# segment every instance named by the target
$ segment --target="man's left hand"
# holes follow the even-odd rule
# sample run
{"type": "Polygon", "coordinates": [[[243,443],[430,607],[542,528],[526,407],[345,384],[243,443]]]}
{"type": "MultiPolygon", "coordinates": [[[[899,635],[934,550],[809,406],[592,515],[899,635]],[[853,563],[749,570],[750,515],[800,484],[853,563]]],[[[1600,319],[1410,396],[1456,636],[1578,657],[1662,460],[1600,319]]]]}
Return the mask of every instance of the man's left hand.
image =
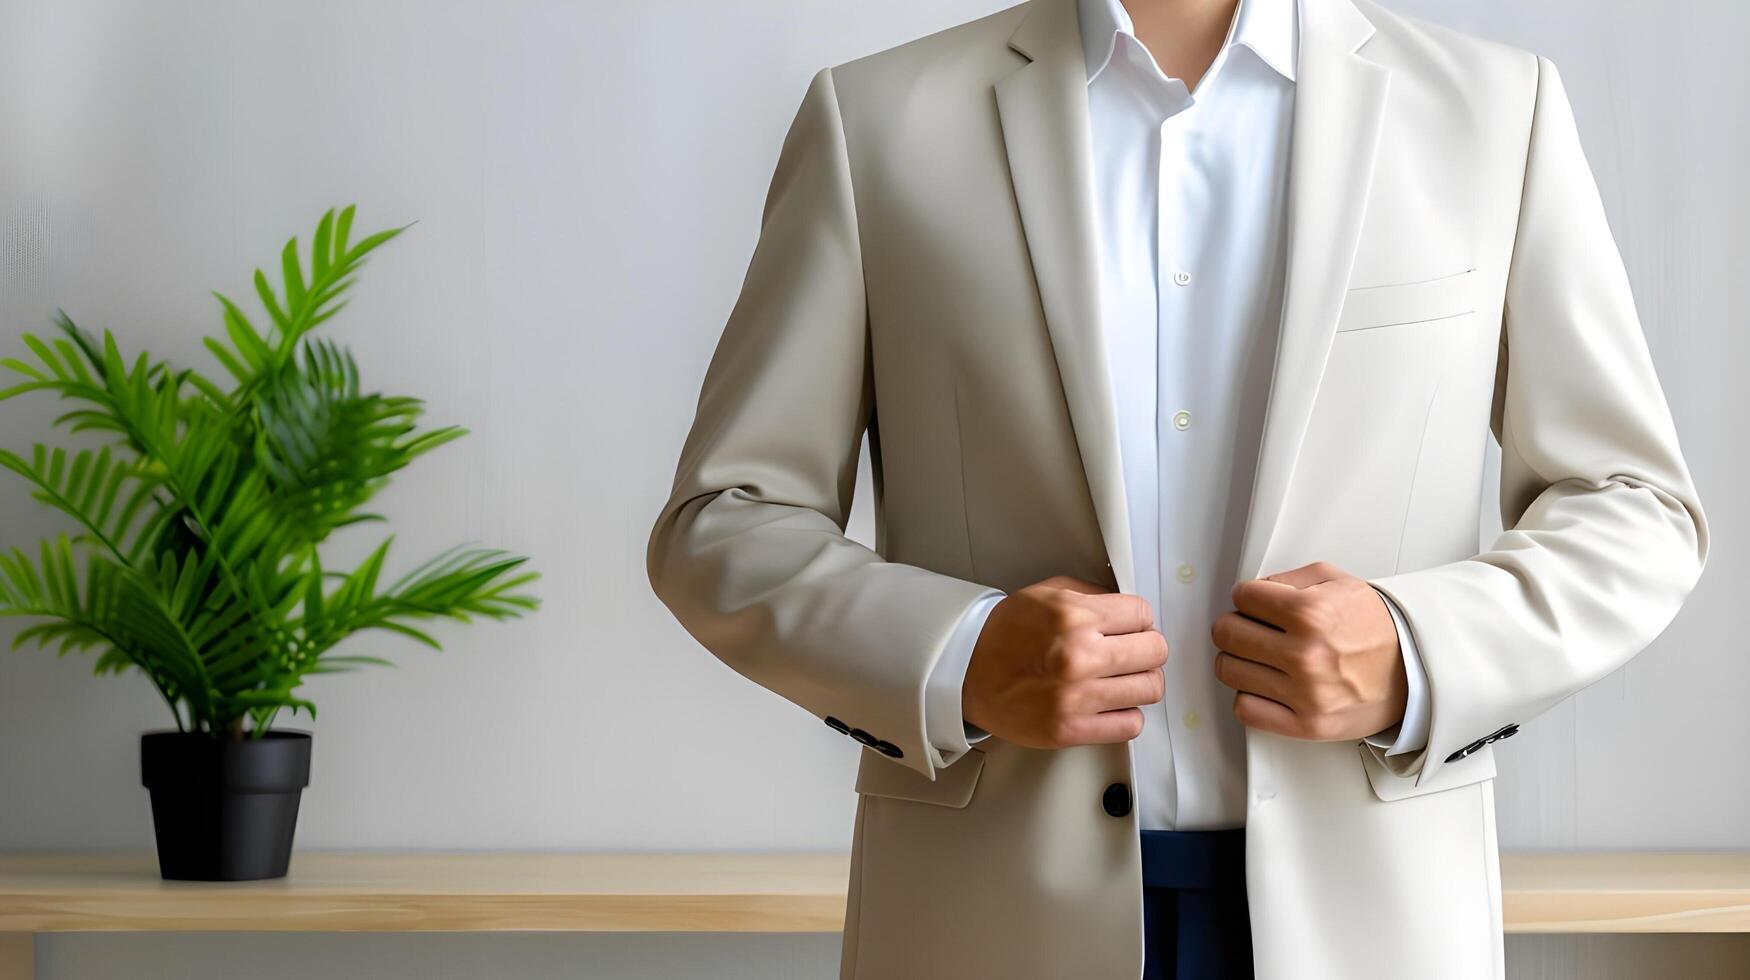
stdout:
{"type": "Polygon", "coordinates": [[[1365,581],[1329,563],[1317,562],[1288,571],[1238,583],[1231,594],[1236,610],[1216,618],[1211,633],[1218,651],[1214,664],[1216,678],[1237,692],[1232,710],[1243,725],[1295,738],[1320,741],[1360,739],[1401,722],[1407,700],[1407,678],[1395,626],[1384,597],[1365,581]]]}

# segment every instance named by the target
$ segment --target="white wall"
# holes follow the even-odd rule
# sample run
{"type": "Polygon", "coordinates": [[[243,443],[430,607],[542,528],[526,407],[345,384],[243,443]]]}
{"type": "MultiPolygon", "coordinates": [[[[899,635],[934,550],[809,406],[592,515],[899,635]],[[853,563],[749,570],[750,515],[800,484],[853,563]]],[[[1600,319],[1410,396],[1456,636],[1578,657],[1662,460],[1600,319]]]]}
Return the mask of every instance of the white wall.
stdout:
{"type": "MultiPolygon", "coordinates": [[[[440,630],[450,649],[438,655],[391,637],[353,646],[400,660],[399,669],[316,679],[318,743],[297,842],[309,848],[831,849],[848,846],[855,746],[711,660],[650,596],[641,559],[716,335],[740,285],[780,141],[812,71],[1005,6],[1003,0],[824,2],[169,2],[0,0],[0,353],[17,353],[20,330],[45,330],[57,305],[87,327],[119,329],[123,344],[208,367],[197,338],[220,328],[209,288],[248,298],[248,275],[332,205],[358,201],[361,229],[420,222],[372,258],[351,307],[329,326],[358,352],[368,384],[428,399],[433,424],[463,423],[473,434],[414,465],[381,500],[397,534],[392,571],[461,539],[532,553],[546,607],[530,621],[440,630]]],[[[1734,372],[1750,357],[1745,128],[1750,72],[1736,48],[1750,31],[1750,9],[1732,0],[1647,5],[1630,0],[1399,0],[1395,5],[1542,52],[1561,65],[1716,538],[1707,575],[1676,624],[1628,668],[1530,725],[1499,754],[1503,846],[1562,848],[1750,848],[1749,661],[1741,652],[1747,393],[1734,372]]],[[[833,937],[116,937],[55,937],[38,943],[43,978],[222,977],[247,956],[255,976],[417,977],[705,977],[738,963],[751,976],[828,976],[837,960],[833,937]]],[[[170,719],[143,679],[92,679],[85,663],[29,649],[0,655],[0,848],[151,846],[134,738],[170,719]]],[[[1735,938],[1607,943],[1561,937],[1510,943],[1514,977],[1597,976],[1678,955],[1695,975],[1750,963],[1750,945],[1735,938]]],[[[17,480],[0,481],[0,543],[31,545],[53,525],[17,480]]],[[[18,450],[45,436],[55,405],[19,401],[0,413],[0,444],[18,450]]],[[[866,474],[853,532],[870,538],[866,474]]],[[[366,531],[341,548],[353,557],[375,540],[366,531]]]]}

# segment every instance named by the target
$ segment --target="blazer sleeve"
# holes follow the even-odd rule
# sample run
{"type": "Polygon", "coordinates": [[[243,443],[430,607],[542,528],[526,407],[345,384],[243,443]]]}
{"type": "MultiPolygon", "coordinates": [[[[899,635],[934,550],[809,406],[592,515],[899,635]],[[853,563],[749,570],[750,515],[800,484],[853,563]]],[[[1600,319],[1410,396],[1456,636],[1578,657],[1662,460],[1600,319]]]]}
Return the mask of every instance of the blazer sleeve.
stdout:
{"type": "Polygon", "coordinates": [[[1416,795],[1454,783],[1433,778],[1445,767],[1471,764],[1468,757],[1564,699],[1616,670],[1666,628],[1695,584],[1709,553],[1707,524],[1636,314],[1628,280],[1582,148],[1568,98],[1555,67],[1541,56],[1516,237],[1509,267],[1491,426],[1501,446],[1500,501],[1504,530],[1488,549],[1470,559],[1370,580],[1401,607],[1423,659],[1432,697],[1428,745],[1422,752],[1388,759],[1374,746],[1362,745],[1384,769],[1417,781],[1401,795],[1416,795]]]}
{"type": "Polygon", "coordinates": [[[815,73],[785,137],[765,201],[758,239],[737,299],[710,359],[667,499],[650,532],[645,563],[652,589],[687,631],[725,664],[874,750],[933,779],[936,767],[953,763],[930,746],[925,733],[925,683],[956,624],[987,586],[890,560],[845,536],[862,442],[875,408],[862,261],[845,137],[831,68],[815,73]]]}

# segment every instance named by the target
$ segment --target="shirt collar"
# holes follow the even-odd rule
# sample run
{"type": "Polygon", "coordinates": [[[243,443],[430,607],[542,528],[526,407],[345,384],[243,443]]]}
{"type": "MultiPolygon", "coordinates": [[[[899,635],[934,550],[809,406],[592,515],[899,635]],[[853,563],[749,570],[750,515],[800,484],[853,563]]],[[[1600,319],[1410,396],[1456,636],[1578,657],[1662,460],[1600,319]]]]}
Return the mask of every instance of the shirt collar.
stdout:
{"type": "MultiPolygon", "coordinates": [[[[1239,0],[1237,13],[1223,47],[1243,45],[1251,49],[1269,66],[1290,81],[1295,79],[1296,58],[1297,0],[1239,0]]],[[[1079,21],[1088,77],[1090,81],[1102,71],[1111,58],[1118,32],[1134,35],[1133,22],[1120,0],[1077,0],[1079,21]]]]}

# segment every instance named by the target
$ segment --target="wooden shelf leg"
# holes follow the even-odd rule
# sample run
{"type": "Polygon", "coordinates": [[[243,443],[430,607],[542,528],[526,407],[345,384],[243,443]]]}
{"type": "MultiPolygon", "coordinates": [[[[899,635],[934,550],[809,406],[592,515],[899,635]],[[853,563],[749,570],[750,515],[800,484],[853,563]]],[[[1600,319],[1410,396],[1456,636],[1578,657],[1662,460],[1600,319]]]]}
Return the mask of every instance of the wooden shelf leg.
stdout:
{"type": "Polygon", "coordinates": [[[8,933],[0,932],[0,980],[35,980],[34,957],[34,935],[30,933],[8,933]]]}

